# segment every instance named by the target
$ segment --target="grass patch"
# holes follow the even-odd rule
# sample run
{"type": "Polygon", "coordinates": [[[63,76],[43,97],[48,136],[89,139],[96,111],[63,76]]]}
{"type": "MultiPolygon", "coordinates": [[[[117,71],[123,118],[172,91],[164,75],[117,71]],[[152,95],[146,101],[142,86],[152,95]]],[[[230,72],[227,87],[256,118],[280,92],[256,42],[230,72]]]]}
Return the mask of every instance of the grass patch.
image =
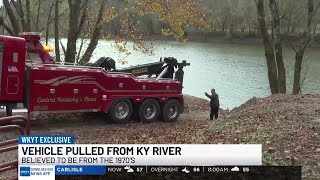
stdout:
{"type": "Polygon", "coordinates": [[[238,121],[231,119],[228,120],[216,121],[212,126],[208,128],[208,131],[212,132],[213,131],[221,131],[225,129],[228,129],[237,125],[238,121]]]}
{"type": "Polygon", "coordinates": [[[271,141],[275,139],[276,135],[272,128],[265,128],[261,129],[258,129],[256,132],[252,133],[252,134],[249,138],[249,142],[252,143],[260,143],[268,141],[271,141]]]}
{"type": "Polygon", "coordinates": [[[263,164],[266,165],[281,166],[285,166],[290,165],[289,161],[285,159],[274,154],[263,154],[263,164]]]}

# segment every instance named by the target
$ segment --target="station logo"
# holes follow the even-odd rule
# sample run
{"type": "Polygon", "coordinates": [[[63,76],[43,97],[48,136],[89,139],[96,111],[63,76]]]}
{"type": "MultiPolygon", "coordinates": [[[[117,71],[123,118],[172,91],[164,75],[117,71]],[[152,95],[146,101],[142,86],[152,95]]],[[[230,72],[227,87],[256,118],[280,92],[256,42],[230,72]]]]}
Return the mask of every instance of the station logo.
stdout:
{"type": "Polygon", "coordinates": [[[27,167],[20,167],[20,176],[30,176],[30,167],[29,166],[27,167]]]}

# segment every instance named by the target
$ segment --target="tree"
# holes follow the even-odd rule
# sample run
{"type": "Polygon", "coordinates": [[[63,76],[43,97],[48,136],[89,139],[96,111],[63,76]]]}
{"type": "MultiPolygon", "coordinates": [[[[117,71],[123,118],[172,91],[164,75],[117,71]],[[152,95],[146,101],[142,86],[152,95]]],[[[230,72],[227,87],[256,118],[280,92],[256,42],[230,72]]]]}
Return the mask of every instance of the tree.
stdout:
{"type": "Polygon", "coordinates": [[[92,34],[90,42],[84,54],[80,60],[79,64],[83,64],[89,61],[93,52],[97,45],[99,40],[103,23],[103,17],[105,9],[106,3],[108,1],[102,0],[100,7],[100,8],[96,23],[94,27],[94,30],[92,34]]]}
{"type": "MultiPolygon", "coordinates": [[[[102,30],[105,36],[114,39],[119,49],[123,49],[119,44],[125,45],[130,40],[134,42],[134,49],[148,53],[152,51],[144,41],[146,32],[150,34],[160,33],[165,36],[171,36],[180,41],[187,41],[187,31],[198,31],[207,27],[205,16],[201,8],[201,2],[194,0],[173,0],[169,1],[157,0],[134,0],[118,1],[102,0],[98,1],[90,0],[57,0],[53,1],[47,0],[18,0],[14,1],[4,0],[4,3],[10,24],[1,19],[0,22],[9,34],[16,36],[23,31],[30,31],[34,30],[46,33],[47,42],[50,36],[54,36],[55,42],[56,60],[63,59],[60,57],[59,44],[60,43],[65,54],[64,61],[66,62],[73,63],[79,59],[82,64],[87,62],[91,58],[92,54],[98,43],[99,39],[103,38],[101,34],[102,30]],[[77,50],[77,41],[80,37],[84,43],[89,43],[83,54],[77,50]],[[59,39],[61,37],[67,37],[67,44],[65,49],[59,39]],[[68,13],[59,14],[64,8],[68,13]],[[54,28],[50,28],[53,21],[55,23],[54,28]],[[114,31],[116,35],[111,35],[110,31],[114,31]],[[108,23],[107,27],[114,26],[111,28],[105,28],[108,23]],[[162,27],[157,29],[153,27],[162,27]]],[[[87,46],[81,46],[82,48],[87,46]]]]}
{"type": "Polygon", "coordinates": [[[269,0],[269,7],[272,14],[272,32],[274,32],[271,39],[265,19],[265,11],[264,0],[257,0],[256,3],[258,14],[258,21],[261,35],[262,35],[264,47],[267,66],[268,70],[268,74],[269,86],[272,94],[286,93],[286,87],[285,72],[284,65],[282,57],[282,52],[281,39],[279,30],[280,26],[278,6],[276,4],[275,0],[269,0]]]}
{"type": "Polygon", "coordinates": [[[136,9],[140,11],[140,17],[146,14],[156,14],[159,18],[160,22],[166,25],[166,26],[162,28],[162,35],[167,36],[172,36],[178,40],[185,40],[185,36],[186,34],[185,30],[187,27],[192,28],[196,30],[201,31],[208,28],[209,26],[205,18],[205,14],[204,13],[199,5],[199,1],[191,0],[173,0],[169,1],[157,0],[136,0],[136,9]],[[145,13],[141,13],[142,12],[147,12],[145,13]]]}
{"type": "Polygon", "coordinates": [[[274,0],[270,0],[269,3],[270,10],[272,15],[272,27],[274,48],[275,54],[275,58],[277,70],[278,93],[286,93],[286,77],[284,64],[283,60],[282,49],[282,45],[281,28],[281,24],[279,7],[276,1],[274,0]]]}
{"type": "Polygon", "coordinates": [[[297,94],[301,93],[301,73],[303,58],[306,50],[311,44],[313,37],[313,24],[314,26],[313,19],[315,14],[320,5],[320,1],[318,4],[315,9],[313,0],[308,0],[307,3],[307,19],[306,28],[305,28],[301,38],[300,39],[300,45],[296,48],[290,43],[292,47],[295,52],[295,59],[294,78],[292,93],[297,94]]]}
{"type": "MultiPolygon", "coordinates": [[[[4,6],[9,18],[11,23],[12,29],[11,29],[9,25],[5,24],[4,20],[1,21],[2,25],[4,26],[8,33],[9,33],[14,36],[16,36],[21,32],[20,23],[17,17],[15,12],[14,12],[12,4],[7,0],[3,0],[3,2],[4,6]]],[[[12,1],[10,2],[15,2],[13,1],[12,1]]]]}
{"type": "Polygon", "coordinates": [[[69,21],[68,38],[67,47],[65,57],[65,61],[73,63],[75,59],[77,53],[76,48],[76,43],[78,39],[82,29],[85,21],[87,17],[88,0],[81,1],[75,0],[68,0],[69,10],[69,21]]]}

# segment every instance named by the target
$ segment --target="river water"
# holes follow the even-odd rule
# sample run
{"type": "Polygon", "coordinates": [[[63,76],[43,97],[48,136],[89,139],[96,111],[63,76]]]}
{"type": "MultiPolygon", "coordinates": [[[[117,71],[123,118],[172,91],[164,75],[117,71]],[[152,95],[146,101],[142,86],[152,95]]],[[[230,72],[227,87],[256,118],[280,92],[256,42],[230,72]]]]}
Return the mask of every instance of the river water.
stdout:
{"type": "MultiPolygon", "coordinates": [[[[219,43],[208,43],[192,42],[184,43],[159,41],[155,42],[153,55],[148,55],[141,52],[132,50],[131,46],[127,49],[132,53],[128,56],[124,53],[120,53],[112,44],[112,42],[101,40],[93,55],[92,60],[95,60],[102,56],[114,58],[116,61],[124,58],[128,63],[123,65],[119,61],[116,67],[125,67],[139,64],[159,61],[160,57],[176,57],[179,61],[186,60],[191,63],[191,66],[185,68],[184,93],[198,97],[205,98],[204,92],[210,92],[210,88],[215,88],[220,97],[221,107],[225,109],[231,109],[240,105],[253,97],[260,97],[269,96],[270,92],[268,84],[266,64],[264,54],[264,50],[262,45],[250,45],[219,43]]],[[[307,59],[303,73],[306,72],[306,76],[303,88],[303,93],[311,93],[320,94],[320,53],[319,49],[308,49],[307,55],[307,59]]],[[[292,91],[292,85],[294,61],[294,51],[290,48],[284,48],[284,55],[285,65],[287,70],[288,92],[292,91]]]]}

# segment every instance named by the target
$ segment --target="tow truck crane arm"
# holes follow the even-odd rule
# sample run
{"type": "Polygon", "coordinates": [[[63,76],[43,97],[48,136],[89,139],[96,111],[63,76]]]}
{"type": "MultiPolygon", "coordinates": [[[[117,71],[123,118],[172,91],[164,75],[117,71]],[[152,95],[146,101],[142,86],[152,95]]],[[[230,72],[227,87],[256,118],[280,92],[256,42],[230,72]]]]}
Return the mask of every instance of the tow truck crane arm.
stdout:
{"type": "Polygon", "coordinates": [[[183,68],[187,66],[190,66],[190,63],[187,63],[185,60],[180,63],[175,58],[171,57],[161,58],[159,62],[150,63],[134,66],[129,67],[120,69],[116,69],[115,65],[115,61],[112,58],[108,57],[102,57],[95,62],[93,63],[87,63],[86,65],[88,66],[101,67],[108,71],[113,72],[131,73],[135,76],[142,76],[144,75],[148,77],[151,77],[155,75],[157,79],[162,78],[178,79],[182,84],[183,80],[183,68]],[[174,68],[178,68],[179,69],[175,72],[174,73],[174,68]]]}

